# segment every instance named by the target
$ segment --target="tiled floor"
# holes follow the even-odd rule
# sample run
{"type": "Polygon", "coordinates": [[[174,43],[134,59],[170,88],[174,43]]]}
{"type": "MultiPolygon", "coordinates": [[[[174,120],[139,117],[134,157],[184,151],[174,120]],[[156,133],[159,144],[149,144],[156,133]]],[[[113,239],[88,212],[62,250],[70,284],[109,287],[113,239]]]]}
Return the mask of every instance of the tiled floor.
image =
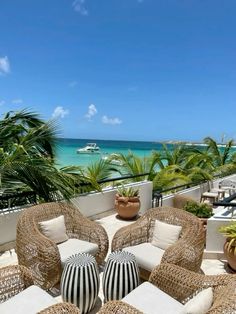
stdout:
{"type": "MultiPolygon", "coordinates": [[[[110,242],[111,244],[111,240],[116,231],[122,227],[128,225],[133,222],[128,221],[124,221],[117,218],[116,214],[112,214],[112,215],[101,218],[95,220],[105,228],[108,234],[110,242]]],[[[202,263],[202,269],[205,274],[210,275],[226,273],[228,270],[226,263],[224,261],[209,259],[204,259],[202,263]]],[[[7,265],[13,264],[17,264],[17,257],[15,251],[11,249],[11,252],[8,251],[0,255],[0,268],[7,265]]],[[[103,302],[102,283],[102,271],[101,269],[100,278],[100,285],[99,298],[94,309],[89,314],[93,314],[97,313],[103,302]]],[[[53,293],[54,292],[58,301],[61,301],[61,298],[59,294],[59,290],[54,289],[53,293]]]]}

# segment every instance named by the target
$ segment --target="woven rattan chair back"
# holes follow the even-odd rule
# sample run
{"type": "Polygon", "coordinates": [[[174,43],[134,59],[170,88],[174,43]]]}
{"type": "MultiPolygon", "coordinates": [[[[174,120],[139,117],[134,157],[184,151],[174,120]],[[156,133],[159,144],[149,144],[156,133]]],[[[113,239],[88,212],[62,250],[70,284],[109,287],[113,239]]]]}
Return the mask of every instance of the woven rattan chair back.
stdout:
{"type": "MultiPolygon", "coordinates": [[[[148,210],[145,214],[134,223],[117,231],[112,240],[112,250],[120,250],[125,247],[137,245],[146,242],[150,242],[152,239],[154,223],[156,219],[169,224],[182,226],[182,230],[178,241],[166,249],[161,261],[162,262],[166,262],[178,265],[190,270],[197,272],[199,273],[204,249],[205,235],[201,221],[195,216],[183,210],[170,207],[160,207],[148,210]]],[[[141,276],[146,279],[150,276],[150,272],[140,268],[141,276]]]]}
{"type": "Polygon", "coordinates": [[[59,252],[56,243],[45,237],[40,231],[38,222],[52,219],[64,214],[66,231],[69,238],[75,238],[86,241],[96,243],[99,249],[95,257],[99,265],[103,263],[108,250],[108,237],[104,228],[95,222],[90,220],[82,215],[71,203],[63,202],[53,202],[33,206],[24,210],[19,218],[17,226],[16,248],[19,264],[23,265],[29,268],[34,275],[35,279],[39,285],[46,289],[50,288],[60,281],[61,274],[62,270],[59,252]]]}

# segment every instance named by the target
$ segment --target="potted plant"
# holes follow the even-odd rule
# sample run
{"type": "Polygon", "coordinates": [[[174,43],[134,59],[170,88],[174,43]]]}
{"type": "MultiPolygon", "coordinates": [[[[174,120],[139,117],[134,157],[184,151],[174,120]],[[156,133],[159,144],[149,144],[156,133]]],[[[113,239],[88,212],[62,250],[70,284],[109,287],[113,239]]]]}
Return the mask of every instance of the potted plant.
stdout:
{"type": "Polygon", "coordinates": [[[223,234],[226,237],[226,241],[224,245],[224,253],[227,259],[229,265],[235,272],[236,270],[236,222],[233,222],[232,224],[224,226],[222,226],[219,228],[219,232],[223,234]]]}
{"type": "Polygon", "coordinates": [[[137,216],[138,212],[140,208],[140,205],[139,190],[131,187],[125,188],[127,187],[122,186],[117,189],[117,192],[115,200],[115,207],[118,213],[119,217],[123,218],[124,219],[131,219],[137,216]]]}
{"type": "Polygon", "coordinates": [[[212,208],[209,204],[205,203],[198,203],[194,201],[187,201],[186,205],[184,206],[184,210],[185,210],[193,214],[199,218],[200,218],[204,226],[206,226],[207,222],[207,219],[211,217],[213,215],[212,208]]]}

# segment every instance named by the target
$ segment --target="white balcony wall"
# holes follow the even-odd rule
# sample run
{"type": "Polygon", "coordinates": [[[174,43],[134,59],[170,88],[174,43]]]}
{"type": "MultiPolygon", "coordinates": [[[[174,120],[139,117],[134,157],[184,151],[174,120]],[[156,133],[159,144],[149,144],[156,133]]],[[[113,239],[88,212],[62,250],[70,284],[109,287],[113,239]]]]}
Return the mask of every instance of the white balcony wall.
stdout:
{"type": "Polygon", "coordinates": [[[199,202],[201,194],[199,186],[195,186],[197,187],[190,188],[179,192],[164,196],[163,199],[163,206],[173,206],[173,199],[175,194],[182,195],[189,197],[199,202]]]}
{"type": "MultiPolygon", "coordinates": [[[[80,209],[83,215],[89,217],[103,213],[110,210],[114,209],[115,196],[117,192],[117,188],[105,188],[102,193],[98,192],[81,195],[77,197],[72,199],[73,204],[80,209]]],[[[148,181],[144,181],[125,185],[126,186],[131,186],[135,188],[139,189],[140,201],[141,203],[140,214],[142,214],[148,209],[152,207],[152,182],[148,181]]]]}
{"type": "Polygon", "coordinates": [[[1,213],[0,216],[0,252],[1,252],[14,247],[14,243],[16,238],[16,227],[19,215],[20,215],[23,209],[20,209],[20,208],[10,212],[1,213]]]}
{"type": "Polygon", "coordinates": [[[227,210],[226,208],[223,208],[219,213],[208,219],[207,224],[206,246],[206,252],[209,253],[223,253],[223,247],[226,238],[218,231],[219,227],[231,224],[231,223],[236,222],[236,217],[232,219],[230,218],[224,218],[224,216],[220,217],[220,213],[224,214],[227,210]]]}

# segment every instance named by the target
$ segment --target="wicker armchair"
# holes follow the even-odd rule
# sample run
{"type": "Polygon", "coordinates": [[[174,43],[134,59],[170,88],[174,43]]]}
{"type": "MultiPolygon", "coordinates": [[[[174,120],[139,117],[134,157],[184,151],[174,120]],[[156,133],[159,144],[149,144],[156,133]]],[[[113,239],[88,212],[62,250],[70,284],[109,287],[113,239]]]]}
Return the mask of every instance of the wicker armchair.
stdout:
{"type": "MultiPolygon", "coordinates": [[[[112,251],[124,249],[124,248],[138,245],[142,243],[151,242],[152,238],[154,223],[156,219],[170,224],[182,226],[182,230],[178,241],[165,250],[164,254],[161,259],[161,262],[168,262],[196,272],[200,271],[201,262],[204,249],[205,235],[201,221],[195,216],[183,210],[169,207],[152,208],[140,218],[136,222],[117,231],[112,240],[112,251]]],[[[151,271],[140,267],[140,274],[143,279],[148,279],[151,271]]],[[[153,266],[157,266],[158,262],[153,266]]]]}
{"type": "MultiPolygon", "coordinates": [[[[164,262],[153,270],[149,279],[149,282],[167,294],[172,298],[184,304],[191,298],[203,289],[210,287],[213,287],[213,303],[211,307],[207,312],[207,314],[220,314],[224,313],[231,314],[236,313],[236,304],[235,300],[236,296],[236,275],[231,275],[227,274],[223,275],[212,275],[206,276],[202,274],[198,274],[175,265],[172,265],[164,262]]],[[[125,314],[123,313],[132,314],[142,314],[143,312],[123,301],[113,301],[106,303],[98,313],[101,314],[125,314]]],[[[158,306],[161,306],[161,300],[156,300],[158,306]]],[[[148,302],[147,298],[145,302],[148,302]]]]}
{"type": "MultiPolygon", "coordinates": [[[[12,265],[0,269],[0,313],[1,311],[1,303],[2,303],[10,299],[16,295],[21,293],[25,289],[34,284],[31,272],[23,266],[16,265],[12,266],[12,265]]],[[[67,313],[72,314],[78,314],[80,313],[78,308],[72,304],[68,303],[57,303],[46,308],[38,313],[45,314],[67,313]]],[[[25,301],[23,297],[23,302],[26,303],[26,299],[25,301]]],[[[47,293],[43,291],[44,295],[47,293]]],[[[39,297],[38,295],[35,297],[39,297]]]]}
{"type": "Polygon", "coordinates": [[[95,256],[98,265],[103,263],[108,250],[108,237],[106,232],[103,227],[83,216],[72,204],[63,202],[58,203],[54,202],[52,203],[48,203],[36,205],[24,210],[19,219],[17,225],[16,248],[19,264],[25,266],[31,270],[37,284],[45,289],[49,289],[57,284],[60,280],[62,269],[59,251],[56,244],[41,233],[39,229],[38,223],[44,221],[63,215],[65,219],[66,232],[69,238],[73,238],[94,243],[98,245],[98,251],[95,256]]]}

